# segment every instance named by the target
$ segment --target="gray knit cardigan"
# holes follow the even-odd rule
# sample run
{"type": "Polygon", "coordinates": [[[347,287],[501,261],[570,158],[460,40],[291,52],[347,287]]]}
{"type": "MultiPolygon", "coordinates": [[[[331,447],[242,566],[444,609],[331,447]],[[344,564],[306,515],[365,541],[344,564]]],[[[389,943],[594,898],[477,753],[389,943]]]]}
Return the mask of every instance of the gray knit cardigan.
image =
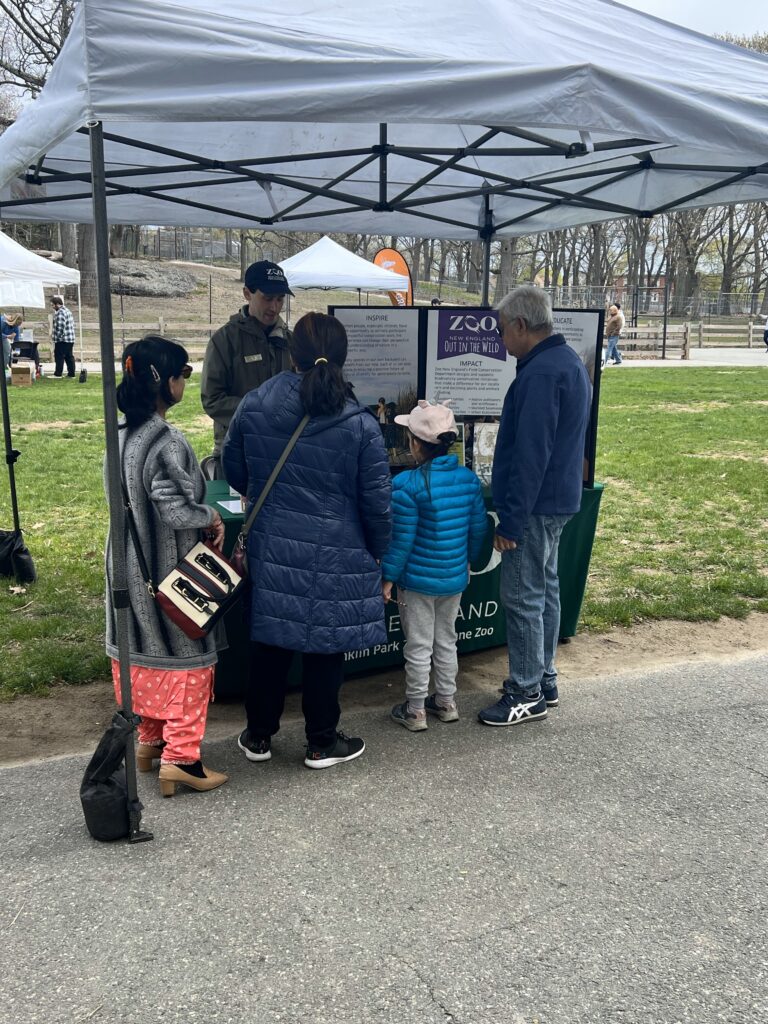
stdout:
{"type": "MultiPolygon", "coordinates": [[[[130,432],[122,425],[119,433],[121,465],[143,551],[152,579],[157,585],[200,538],[200,530],[211,525],[215,512],[204,503],[205,481],[192,448],[179,430],[168,424],[157,414],[145,423],[130,432]]],[[[190,639],[164,615],[147,590],[127,527],[125,534],[127,586],[129,597],[129,643],[131,664],[168,670],[184,670],[210,666],[217,662],[217,650],[226,646],[222,629],[199,640],[190,639]]],[[[111,600],[112,586],[111,536],[107,540],[106,561],[107,592],[106,611],[106,652],[112,658],[118,657],[115,615],[111,600]]]]}

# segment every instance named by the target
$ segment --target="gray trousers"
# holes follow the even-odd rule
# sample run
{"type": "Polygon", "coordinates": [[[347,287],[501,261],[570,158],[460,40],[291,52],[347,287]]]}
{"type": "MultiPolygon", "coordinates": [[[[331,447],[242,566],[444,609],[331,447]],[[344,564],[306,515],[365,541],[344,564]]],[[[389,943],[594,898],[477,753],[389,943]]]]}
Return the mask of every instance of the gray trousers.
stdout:
{"type": "Polygon", "coordinates": [[[437,597],[399,588],[401,621],[406,638],[405,650],[406,696],[410,702],[421,703],[429,693],[430,669],[434,665],[434,679],[436,692],[449,698],[455,694],[458,665],[455,624],[461,599],[461,594],[437,597]]]}

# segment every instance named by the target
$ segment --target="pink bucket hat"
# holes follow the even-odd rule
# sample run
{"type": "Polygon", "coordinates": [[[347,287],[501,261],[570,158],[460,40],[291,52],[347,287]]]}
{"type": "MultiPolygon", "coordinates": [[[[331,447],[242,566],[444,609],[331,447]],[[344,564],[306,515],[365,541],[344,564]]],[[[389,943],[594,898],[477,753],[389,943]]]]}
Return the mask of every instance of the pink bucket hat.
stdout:
{"type": "Polygon", "coordinates": [[[449,431],[458,434],[456,423],[453,411],[449,408],[450,400],[434,405],[424,400],[419,400],[418,404],[409,415],[399,415],[395,417],[395,423],[407,427],[413,435],[428,443],[435,444],[440,442],[440,435],[449,431]]]}

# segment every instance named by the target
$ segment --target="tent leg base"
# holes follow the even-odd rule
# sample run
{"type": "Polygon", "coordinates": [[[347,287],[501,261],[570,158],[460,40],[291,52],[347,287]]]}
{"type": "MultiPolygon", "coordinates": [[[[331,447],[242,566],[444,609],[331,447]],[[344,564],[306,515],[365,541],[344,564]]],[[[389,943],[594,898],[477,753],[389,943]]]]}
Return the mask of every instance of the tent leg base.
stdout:
{"type": "Polygon", "coordinates": [[[153,840],[154,836],[151,832],[136,830],[129,833],[128,842],[131,844],[141,843],[153,840]]]}

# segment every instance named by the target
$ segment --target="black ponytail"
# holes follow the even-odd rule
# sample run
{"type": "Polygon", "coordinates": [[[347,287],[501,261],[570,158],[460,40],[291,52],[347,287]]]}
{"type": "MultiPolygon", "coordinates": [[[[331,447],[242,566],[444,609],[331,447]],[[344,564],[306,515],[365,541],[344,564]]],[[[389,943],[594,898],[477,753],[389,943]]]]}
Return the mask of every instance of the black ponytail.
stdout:
{"type": "Polygon", "coordinates": [[[306,412],[311,416],[331,416],[340,413],[352,392],[343,375],[342,368],[346,359],[348,345],[346,331],[340,321],[334,317],[319,313],[308,313],[296,323],[289,346],[294,363],[302,375],[300,397],[306,412]]]}
{"type": "Polygon", "coordinates": [[[438,441],[434,443],[429,442],[417,437],[424,460],[418,467],[423,476],[425,485],[430,502],[431,500],[430,473],[432,460],[447,454],[450,448],[456,441],[458,434],[454,431],[447,431],[438,435],[438,441]]]}
{"type": "Polygon", "coordinates": [[[179,343],[159,336],[149,335],[141,340],[128,344],[122,353],[123,378],[117,389],[117,406],[125,414],[126,426],[129,430],[137,428],[150,419],[157,409],[157,401],[160,397],[167,406],[174,405],[174,400],[168,388],[168,379],[180,376],[188,360],[187,352],[179,343]]]}

